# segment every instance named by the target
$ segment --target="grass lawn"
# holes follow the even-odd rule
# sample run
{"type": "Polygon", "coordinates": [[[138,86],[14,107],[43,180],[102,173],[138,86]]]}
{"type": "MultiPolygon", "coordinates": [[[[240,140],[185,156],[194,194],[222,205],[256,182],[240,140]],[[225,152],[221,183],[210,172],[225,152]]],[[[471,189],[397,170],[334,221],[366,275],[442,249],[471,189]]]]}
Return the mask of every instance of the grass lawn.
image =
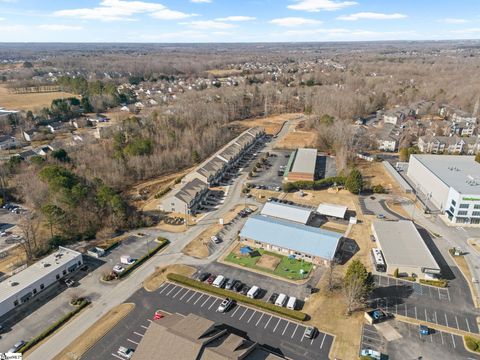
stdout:
{"type": "Polygon", "coordinates": [[[254,249],[254,256],[246,255],[240,255],[232,251],[225,259],[225,261],[234,263],[246,267],[294,280],[299,280],[307,276],[312,269],[313,265],[312,263],[305,261],[290,259],[286,256],[281,255],[261,249],[254,249]],[[274,270],[259,266],[258,267],[257,263],[263,255],[267,255],[278,258],[281,260],[274,270]],[[301,269],[305,270],[303,274],[299,273],[301,269]]]}

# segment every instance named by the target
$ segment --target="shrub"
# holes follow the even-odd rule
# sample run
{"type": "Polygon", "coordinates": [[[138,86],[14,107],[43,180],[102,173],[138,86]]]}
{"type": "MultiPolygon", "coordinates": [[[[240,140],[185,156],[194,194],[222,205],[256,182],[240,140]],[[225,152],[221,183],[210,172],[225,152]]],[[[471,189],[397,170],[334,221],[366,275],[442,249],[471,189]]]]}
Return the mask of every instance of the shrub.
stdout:
{"type": "Polygon", "coordinates": [[[394,271],[393,276],[396,278],[400,277],[399,276],[399,270],[397,267],[394,271]]]}
{"type": "Polygon", "coordinates": [[[437,287],[441,287],[443,288],[447,287],[447,283],[448,284],[446,280],[433,280],[419,279],[420,283],[437,287]]]}
{"type": "Polygon", "coordinates": [[[47,328],[39,335],[34,338],[28,342],[21,348],[17,352],[24,353],[30,349],[44,339],[52,334],[75,315],[81,311],[84,308],[90,304],[89,300],[84,298],[79,302],[77,302],[77,308],[66,314],[47,328]]]}
{"type": "Polygon", "coordinates": [[[383,185],[379,184],[372,186],[372,192],[374,193],[381,194],[386,193],[386,190],[383,185]]]}
{"type": "MultiPolygon", "coordinates": [[[[171,190],[170,187],[167,186],[167,187],[163,189],[156,194],[155,194],[154,198],[157,199],[158,199],[167,193],[171,190]]],[[[181,177],[180,180],[181,182],[181,177]]]]}
{"type": "Polygon", "coordinates": [[[167,279],[178,283],[220,296],[229,298],[247,304],[251,305],[283,315],[296,320],[303,321],[307,320],[307,314],[300,311],[292,310],[277,306],[261,300],[249,298],[245,296],[225,289],[217,288],[179,274],[169,273],[167,275],[167,279]]]}
{"type": "Polygon", "coordinates": [[[480,352],[480,339],[476,339],[472,337],[468,336],[465,336],[465,343],[468,349],[472,351],[480,352]]]}
{"type": "Polygon", "coordinates": [[[127,266],[123,272],[118,275],[119,278],[122,278],[126,276],[135,269],[142,264],[152,256],[154,255],[160,250],[164,247],[169,244],[169,240],[165,238],[159,237],[156,239],[161,243],[156,246],[156,247],[149,251],[139,259],[136,261],[131,265],[127,266]]]}

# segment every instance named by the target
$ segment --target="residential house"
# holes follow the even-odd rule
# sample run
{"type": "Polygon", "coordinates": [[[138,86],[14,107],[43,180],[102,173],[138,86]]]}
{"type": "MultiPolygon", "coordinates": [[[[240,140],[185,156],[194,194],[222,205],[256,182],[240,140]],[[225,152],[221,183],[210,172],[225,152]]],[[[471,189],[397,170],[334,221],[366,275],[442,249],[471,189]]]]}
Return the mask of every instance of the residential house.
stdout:
{"type": "Polygon", "coordinates": [[[458,110],[456,110],[453,114],[451,118],[452,121],[457,123],[464,122],[472,123],[476,124],[477,120],[478,119],[474,116],[464,111],[458,110]]]}
{"type": "Polygon", "coordinates": [[[160,204],[160,209],[164,211],[180,213],[194,213],[204,200],[208,190],[208,184],[197,177],[186,183],[180,185],[180,187],[171,192],[160,204]]]}
{"type": "Polygon", "coordinates": [[[15,137],[7,135],[0,135],[0,150],[6,150],[14,148],[20,145],[20,144],[15,137]]]}
{"type": "Polygon", "coordinates": [[[394,152],[398,149],[400,133],[403,132],[401,128],[388,123],[386,124],[376,132],[375,136],[378,145],[378,149],[382,151],[394,152]]]}
{"type": "Polygon", "coordinates": [[[387,111],[383,116],[384,123],[388,124],[399,125],[406,117],[406,113],[400,110],[393,110],[391,111],[387,111]]]}
{"type": "Polygon", "coordinates": [[[449,128],[449,134],[452,135],[457,135],[465,137],[472,136],[476,133],[476,127],[477,129],[476,123],[463,121],[461,122],[452,122],[449,128]]]}
{"type": "Polygon", "coordinates": [[[38,131],[37,133],[36,129],[31,129],[29,130],[25,130],[22,132],[23,134],[24,139],[29,142],[33,141],[38,135],[38,131]]]}
{"type": "Polygon", "coordinates": [[[52,133],[58,132],[67,128],[67,124],[59,121],[58,122],[54,122],[47,125],[46,128],[52,133]]]}
{"type": "Polygon", "coordinates": [[[476,138],[464,138],[457,136],[423,136],[419,137],[418,144],[419,150],[424,153],[443,154],[441,153],[456,154],[465,154],[472,155],[478,153],[480,146],[479,140],[476,138]]]}
{"type": "Polygon", "coordinates": [[[89,116],[88,119],[90,121],[93,123],[100,123],[107,122],[110,120],[107,116],[98,113],[93,116],[89,116]]]}
{"type": "Polygon", "coordinates": [[[70,124],[77,129],[88,127],[90,127],[93,125],[91,121],[88,119],[83,117],[81,118],[74,119],[70,121],[70,124]]]}

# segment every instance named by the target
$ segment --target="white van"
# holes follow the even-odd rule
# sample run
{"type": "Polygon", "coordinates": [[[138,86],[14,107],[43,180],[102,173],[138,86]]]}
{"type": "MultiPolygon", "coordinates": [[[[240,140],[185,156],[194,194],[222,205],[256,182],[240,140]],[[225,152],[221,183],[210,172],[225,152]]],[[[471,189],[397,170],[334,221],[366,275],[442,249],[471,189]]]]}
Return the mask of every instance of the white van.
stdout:
{"type": "Polygon", "coordinates": [[[290,297],[287,304],[287,308],[291,310],[295,310],[296,304],[296,298],[294,297],[290,297]]]}
{"type": "Polygon", "coordinates": [[[225,277],[222,275],[218,275],[220,276],[217,276],[212,284],[214,287],[221,288],[223,285],[225,281],[225,277]]]}
{"type": "Polygon", "coordinates": [[[247,297],[254,299],[258,294],[260,290],[259,287],[255,286],[253,286],[247,293],[247,297]]]}
{"type": "Polygon", "coordinates": [[[282,308],[285,304],[287,300],[287,295],[286,295],[282,293],[281,292],[275,302],[276,307],[277,306],[281,306],[282,308]]]}

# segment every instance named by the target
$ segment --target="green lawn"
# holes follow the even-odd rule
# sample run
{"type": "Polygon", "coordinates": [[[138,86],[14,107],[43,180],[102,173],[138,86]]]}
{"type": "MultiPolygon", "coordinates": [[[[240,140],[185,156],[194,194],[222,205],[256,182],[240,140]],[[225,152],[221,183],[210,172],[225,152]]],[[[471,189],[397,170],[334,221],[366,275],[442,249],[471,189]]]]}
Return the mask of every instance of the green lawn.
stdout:
{"type": "Polygon", "coordinates": [[[297,280],[304,278],[309,274],[313,266],[310,262],[292,259],[290,259],[286,256],[281,255],[261,249],[254,249],[255,253],[260,254],[256,256],[244,255],[237,255],[232,252],[224,259],[228,262],[231,262],[239,265],[257,270],[267,273],[274,274],[278,276],[290,279],[297,280]],[[256,265],[263,254],[267,254],[282,259],[274,271],[256,265]],[[301,269],[305,270],[303,274],[299,273],[301,269]]]}

